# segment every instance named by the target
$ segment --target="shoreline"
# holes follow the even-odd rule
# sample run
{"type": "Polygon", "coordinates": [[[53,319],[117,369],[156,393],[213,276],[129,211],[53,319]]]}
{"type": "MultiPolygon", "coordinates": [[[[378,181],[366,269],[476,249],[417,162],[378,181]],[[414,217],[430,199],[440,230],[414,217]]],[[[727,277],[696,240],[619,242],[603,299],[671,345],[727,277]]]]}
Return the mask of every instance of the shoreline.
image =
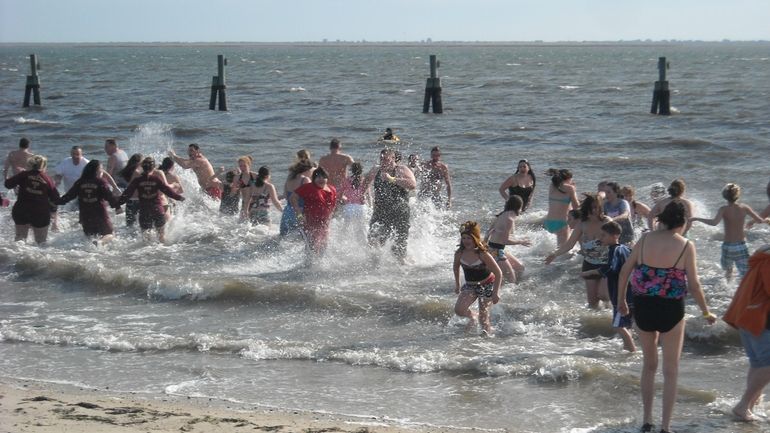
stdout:
{"type": "Polygon", "coordinates": [[[187,432],[204,433],[228,431],[313,432],[385,433],[443,432],[447,433],[477,431],[490,431],[485,429],[442,427],[415,424],[407,425],[378,416],[360,417],[331,413],[262,407],[210,398],[199,398],[169,395],[125,393],[53,383],[2,377],[0,381],[0,417],[3,421],[0,431],[50,433],[65,431],[70,432],[112,432],[135,433],[158,432],[187,432]]]}

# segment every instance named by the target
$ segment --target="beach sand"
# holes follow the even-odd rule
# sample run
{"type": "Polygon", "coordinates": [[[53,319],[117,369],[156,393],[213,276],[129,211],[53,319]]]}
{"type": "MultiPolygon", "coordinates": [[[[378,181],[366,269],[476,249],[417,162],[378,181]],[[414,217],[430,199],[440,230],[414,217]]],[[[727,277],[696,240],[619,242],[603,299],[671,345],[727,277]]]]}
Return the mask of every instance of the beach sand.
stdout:
{"type": "Polygon", "coordinates": [[[374,417],[360,418],[331,414],[245,406],[212,399],[116,393],[105,390],[96,390],[53,384],[2,378],[0,382],[0,433],[38,432],[43,433],[77,432],[132,433],[163,432],[186,432],[197,433],[220,432],[296,432],[319,433],[324,432],[379,433],[449,432],[472,431],[472,429],[453,429],[414,425],[405,426],[374,417]]]}

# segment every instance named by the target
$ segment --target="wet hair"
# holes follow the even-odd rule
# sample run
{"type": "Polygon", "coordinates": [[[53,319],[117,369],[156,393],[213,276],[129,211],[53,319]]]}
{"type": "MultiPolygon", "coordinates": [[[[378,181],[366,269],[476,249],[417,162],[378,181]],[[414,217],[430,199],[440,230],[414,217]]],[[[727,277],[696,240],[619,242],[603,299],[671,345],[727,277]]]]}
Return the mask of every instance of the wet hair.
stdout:
{"type": "Polygon", "coordinates": [[[531,165],[528,160],[524,159],[521,159],[517,164],[517,169],[515,173],[516,174],[520,173],[519,172],[518,165],[522,163],[524,163],[527,165],[529,174],[532,178],[533,182],[533,190],[536,186],[536,178],[535,173],[532,168],[531,165]]]}
{"type": "Polygon", "coordinates": [[[144,173],[150,173],[155,167],[155,161],[153,157],[149,156],[143,159],[141,163],[141,166],[144,173]]]}
{"type": "Polygon", "coordinates": [[[686,185],[683,179],[679,178],[672,181],[670,185],[667,189],[667,191],[671,198],[677,198],[683,195],[686,189],[686,185]]]}
{"type": "Polygon", "coordinates": [[[571,179],[573,176],[570,170],[566,169],[553,169],[553,168],[546,171],[546,175],[551,176],[552,183],[555,188],[561,192],[560,186],[567,180],[571,179]]]}
{"type": "Polygon", "coordinates": [[[387,148],[383,148],[380,152],[380,157],[385,156],[383,155],[389,154],[393,155],[395,154],[393,149],[386,147],[387,148]]]}
{"type": "Polygon", "coordinates": [[[518,195],[511,195],[506,202],[504,208],[503,212],[496,215],[499,216],[503,213],[507,211],[513,211],[517,216],[520,215],[521,211],[523,207],[523,199],[518,195]]]}
{"type": "Polygon", "coordinates": [[[191,143],[188,147],[189,148],[191,148],[197,151],[201,150],[200,149],[199,145],[195,143],[191,143]]]}
{"type": "Polygon", "coordinates": [[[30,142],[30,141],[28,138],[24,137],[22,137],[19,142],[19,148],[25,149],[29,148],[30,142]]]}
{"type": "Polygon", "coordinates": [[[162,161],[160,167],[161,171],[168,172],[174,165],[174,161],[169,157],[165,157],[162,161]]]}
{"type": "Polygon", "coordinates": [[[605,182],[604,185],[605,187],[610,189],[611,190],[617,195],[618,195],[620,191],[620,187],[618,183],[616,182],[605,182]]]}
{"type": "Polygon", "coordinates": [[[47,160],[44,156],[40,155],[33,155],[27,159],[27,166],[29,170],[33,170],[42,171],[47,165],[47,160]]]}
{"type": "Polygon", "coordinates": [[[597,216],[601,217],[604,215],[601,197],[594,193],[583,193],[584,198],[580,205],[580,221],[587,221],[590,216],[594,214],[594,208],[596,207],[599,213],[597,216]]]}
{"type": "Polygon", "coordinates": [[[297,161],[304,161],[302,160],[310,161],[311,159],[311,152],[306,149],[302,149],[298,151],[297,150],[296,157],[297,161]]]}
{"type": "Polygon", "coordinates": [[[385,131],[390,133],[394,132],[391,130],[393,129],[389,127],[385,129],[385,131]]]}
{"type": "Polygon", "coordinates": [[[313,168],[312,163],[308,160],[300,160],[296,162],[296,163],[289,167],[289,178],[292,180],[302,173],[303,173],[313,168]]]}
{"type": "Polygon", "coordinates": [[[105,140],[105,144],[111,145],[112,146],[116,146],[117,148],[117,143],[115,139],[113,138],[109,138],[105,140]]]}
{"type": "Polygon", "coordinates": [[[604,223],[601,228],[601,230],[609,234],[615,236],[619,236],[622,232],[622,230],[621,225],[614,221],[611,221],[604,223]]]}
{"type": "MultiPolygon", "coordinates": [[[[473,221],[467,221],[460,226],[460,234],[469,236],[473,239],[477,252],[486,252],[487,248],[486,244],[481,240],[480,228],[477,222],[473,221]]],[[[462,242],[461,242],[457,251],[463,251],[464,249],[462,242]]]]}
{"type": "Polygon", "coordinates": [[[225,180],[227,184],[233,183],[235,179],[236,173],[234,170],[230,170],[225,173],[225,180]]]}
{"type": "Polygon", "coordinates": [[[80,179],[85,180],[96,179],[98,171],[101,164],[99,160],[94,159],[94,160],[89,161],[83,169],[81,173],[80,179]]]}
{"type": "Polygon", "coordinates": [[[264,186],[267,179],[270,175],[270,171],[268,167],[266,166],[261,166],[258,171],[258,173],[257,177],[254,182],[255,187],[260,187],[264,186]]]}
{"type": "Polygon", "coordinates": [[[363,165],[359,162],[355,162],[350,166],[351,174],[351,183],[354,189],[358,189],[362,182],[363,165]]]}
{"type": "Polygon", "coordinates": [[[577,220],[581,219],[581,213],[579,209],[572,209],[568,212],[568,216],[573,218],[573,219],[577,220]]]}
{"type": "Polygon", "coordinates": [[[324,177],[322,178],[328,179],[328,175],[325,170],[321,167],[317,167],[319,168],[315,169],[312,175],[311,180],[314,181],[319,177],[324,177]]]}
{"type": "Polygon", "coordinates": [[[440,150],[439,146],[433,146],[435,147],[431,148],[430,152],[432,153],[433,152],[440,152],[440,150]]]}
{"type": "Polygon", "coordinates": [[[339,149],[341,146],[340,140],[337,138],[333,138],[330,142],[329,148],[332,149],[339,149]]]}
{"type": "Polygon", "coordinates": [[[139,153],[136,153],[131,156],[127,162],[126,166],[117,174],[124,179],[129,183],[137,168],[142,161],[143,155],[139,153]]]}
{"type": "Polygon", "coordinates": [[[724,199],[731,203],[735,202],[740,198],[741,192],[741,187],[734,183],[729,183],[725,185],[722,191],[722,195],[724,199]]]}
{"type": "Polygon", "coordinates": [[[671,201],[657,217],[657,220],[669,230],[684,226],[686,222],[686,210],[683,203],[671,201]]]}

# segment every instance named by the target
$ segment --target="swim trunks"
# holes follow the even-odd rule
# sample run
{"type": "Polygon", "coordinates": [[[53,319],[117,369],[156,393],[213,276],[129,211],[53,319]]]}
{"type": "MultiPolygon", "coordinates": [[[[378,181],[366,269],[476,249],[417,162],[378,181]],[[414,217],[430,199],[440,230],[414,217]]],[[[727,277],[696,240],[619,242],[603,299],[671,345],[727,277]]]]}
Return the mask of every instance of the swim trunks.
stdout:
{"type": "Polygon", "coordinates": [[[562,230],[569,225],[566,220],[549,219],[544,219],[543,224],[544,228],[549,232],[554,234],[562,230]]]}
{"type": "Polygon", "coordinates": [[[733,264],[736,266],[741,277],[745,275],[748,269],[749,252],[745,241],[739,242],[723,242],[721,249],[721,254],[720,265],[725,270],[732,270],[733,264]]]}
{"type": "Polygon", "coordinates": [[[506,245],[496,243],[494,242],[489,242],[488,245],[490,249],[492,249],[496,250],[495,258],[497,262],[502,261],[506,261],[507,257],[504,250],[505,246],[506,245]]]}
{"type": "Polygon", "coordinates": [[[222,190],[217,186],[212,186],[207,188],[206,187],[205,191],[209,196],[217,200],[221,200],[222,194],[222,190]]]}

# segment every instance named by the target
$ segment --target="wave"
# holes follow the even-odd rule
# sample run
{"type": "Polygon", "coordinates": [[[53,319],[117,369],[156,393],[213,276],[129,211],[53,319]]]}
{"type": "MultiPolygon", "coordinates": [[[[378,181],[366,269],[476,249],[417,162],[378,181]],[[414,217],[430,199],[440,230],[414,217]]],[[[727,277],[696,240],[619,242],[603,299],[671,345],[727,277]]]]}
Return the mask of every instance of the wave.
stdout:
{"type": "Polygon", "coordinates": [[[305,92],[306,90],[305,88],[301,87],[291,87],[289,90],[289,92],[305,92]]]}
{"type": "Polygon", "coordinates": [[[13,117],[13,121],[18,124],[24,124],[45,125],[62,125],[63,123],[61,122],[31,118],[27,118],[19,116],[20,117],[13,117]]]}

